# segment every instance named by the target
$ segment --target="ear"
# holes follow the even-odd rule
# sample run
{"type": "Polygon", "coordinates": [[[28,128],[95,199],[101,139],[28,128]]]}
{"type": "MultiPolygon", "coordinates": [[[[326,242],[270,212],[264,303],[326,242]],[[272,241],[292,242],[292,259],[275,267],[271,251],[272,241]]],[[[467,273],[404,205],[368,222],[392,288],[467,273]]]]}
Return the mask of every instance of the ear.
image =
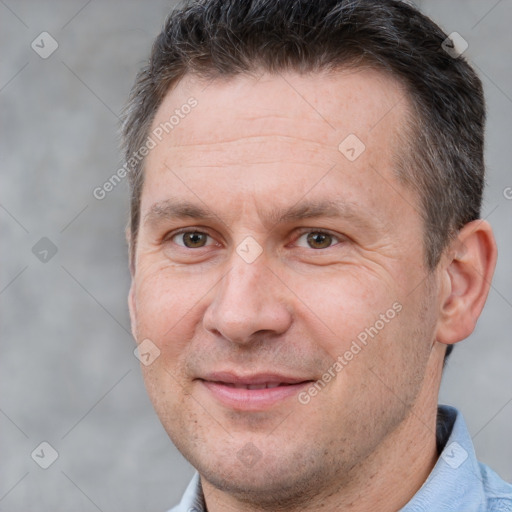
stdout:
{"type": "Polygon", "coordinates": [[[476,220],[467,224],[460,230],[456,239],[451,243],[441,271],[441,281],[440,312],[435,339],[441,343],[450,345],[462,340],[469,336],[474,330],[477,320],[481,313],[489,292],[497,258],[497,249],[493,233],[489,223],[483,220],[476,220]]]}

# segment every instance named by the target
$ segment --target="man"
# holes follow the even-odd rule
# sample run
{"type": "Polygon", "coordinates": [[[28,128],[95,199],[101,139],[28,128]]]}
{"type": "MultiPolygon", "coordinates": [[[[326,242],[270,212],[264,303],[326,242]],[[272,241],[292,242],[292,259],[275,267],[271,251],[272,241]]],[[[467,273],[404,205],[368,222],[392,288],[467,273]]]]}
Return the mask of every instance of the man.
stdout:
{"type": "Polygon", "coordinates": [[[446,351],[471,333],[486,300],[497,256],[491,226],[479,217],[484,174],[483,153],[484,104],[481,83],[467,62],[454,51],[455,44],[430,20],[403,2],[375,0],[215,0],[190,3],[173,13],[154,44],[149,64],[138,75],[126,114],[124,137],[132,187],[129,239],[132,279],[129,301],[133,334],[145,356],[143,370],[148,393],[171,440],[198,471],[175,511],[495,511],[512,510],[512,487],[478,462],[463,418],[455,409],[436,405],[446,351]]]}

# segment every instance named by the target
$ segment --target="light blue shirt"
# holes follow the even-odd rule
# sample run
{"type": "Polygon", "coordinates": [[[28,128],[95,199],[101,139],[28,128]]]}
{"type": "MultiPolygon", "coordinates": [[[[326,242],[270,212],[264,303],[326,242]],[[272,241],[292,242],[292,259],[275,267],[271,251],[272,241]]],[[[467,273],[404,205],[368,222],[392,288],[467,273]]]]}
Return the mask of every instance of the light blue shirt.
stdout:
{"type": "MultiPolygon", "coordinates": [[[[406,506],[398,512],[512,512],[512,485],[505,482],[487,466],[477,461],[472,441],[463,417],[455,408],[440,405],[438,421],[438,442],[444,447],[436,464],[426,481],[406,506]]],[[[200,483],[200,475],[196,472],[185,492],[179,505],[173,508],[168,512],[207,512],[200,483]]]]}

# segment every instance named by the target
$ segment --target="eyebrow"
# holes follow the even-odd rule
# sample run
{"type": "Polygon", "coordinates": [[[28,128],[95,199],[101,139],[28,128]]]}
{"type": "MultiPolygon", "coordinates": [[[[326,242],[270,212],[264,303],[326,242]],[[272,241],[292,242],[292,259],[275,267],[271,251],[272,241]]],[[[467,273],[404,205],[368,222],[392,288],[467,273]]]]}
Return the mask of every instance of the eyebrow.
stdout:
{"type": "Polygon", "coordinates": [[[179,200],[166,200],[153,204],[144,217],[144,224],[156,224],[166,220],[179,219],[186,219],[186,218],[202,220],[213,220],[219,218],[210,211],[210,210],[187,201],[179,200]]]}
{"type": "MultiPolygon", "coordinates": [[[[312,200],[302,201],[288,208],[271,208],[262,216],[265,226],[272,227],[278,224],[290,223],[313,218],[343,218],[352,221],[363,228],[374,228],[374,224],[370,220],[372,216],[362,213],[355,203],[325,199],[326,200],[312,200]]],[[[149,226],[158,224],[165,221],[183,219],[190,219],[206,221],[216,221],[224,223],[220,216],[203,206],[184,200],[174,200],[170,199],[153,204],[144,217],[144,224],[149,226]]]]}

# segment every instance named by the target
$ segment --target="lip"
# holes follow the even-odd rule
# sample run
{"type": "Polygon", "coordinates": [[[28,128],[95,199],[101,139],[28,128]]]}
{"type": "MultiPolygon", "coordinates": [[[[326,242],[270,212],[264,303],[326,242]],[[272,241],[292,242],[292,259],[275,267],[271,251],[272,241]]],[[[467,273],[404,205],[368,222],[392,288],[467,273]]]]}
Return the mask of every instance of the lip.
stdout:
{"type": "Polygon", "coordinates": [[[218,401],[223,405],[231,409],[247,411],[259,411],[267,409],[297,394],[303,388],[311,384],[313,380],[273,373],[262,373],[242,376],[228,372],[214,372],[199,378],[200,384],[218,401]],[[250,389],[246,386],[259,386],[268,385],[273,386],[257,389],[250,389]]]}

